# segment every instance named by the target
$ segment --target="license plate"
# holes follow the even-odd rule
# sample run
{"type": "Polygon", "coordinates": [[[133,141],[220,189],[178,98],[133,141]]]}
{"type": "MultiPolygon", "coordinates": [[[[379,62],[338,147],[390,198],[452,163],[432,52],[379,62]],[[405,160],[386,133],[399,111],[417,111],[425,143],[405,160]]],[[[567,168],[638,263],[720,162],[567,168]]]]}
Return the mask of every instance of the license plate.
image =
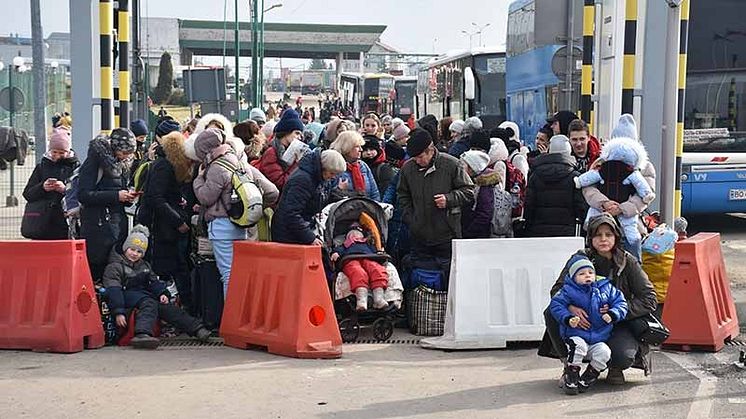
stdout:
{"type": "Polygon", "coordinates": [[[746,200],[746,189],[730,189],[729,192],[729,200],[746,200]]]}

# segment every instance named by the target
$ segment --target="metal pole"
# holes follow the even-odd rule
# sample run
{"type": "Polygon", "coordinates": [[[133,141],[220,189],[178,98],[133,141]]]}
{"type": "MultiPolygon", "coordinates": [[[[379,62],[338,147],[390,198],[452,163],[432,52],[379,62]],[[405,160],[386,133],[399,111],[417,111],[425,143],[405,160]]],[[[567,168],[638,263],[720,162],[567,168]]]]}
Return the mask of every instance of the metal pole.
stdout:
{"type": "Polygon", "coordinates": [[[100,94],[101,98],[101,131],[107,134],[109,134],[113,127],[114,106],[113,99],[114,94],[113,89],[113,43],[112,39],[113,23],[113,9],[111,0],[99,0],[100,26],[100,56],[101,90],[100,94]]]}
{"type": "MultiPolygon", "coordinates": [[[[15,65],[11,62],[9,66],[9,97],[10,105],[9,116],[11,129],[14,130],[14,122],[15,106],[16,104],[12,77],[14,72],[16,71],[15,65]]],[[[15,160],[11,160],[9,165],[10,181],[10,189],[9,194],[6,198],[6,207],[13,207],[18,205],[18,201],[14,194],[15,178],[14,174],[15,160]]]]}
{"type": "Polygon", "coordinates": [[[575,6],[575,0],[569,0],[568,16],[567,23],[566,55],[565,94],[565,109],[574,111],[572,102],[573,82],[574,62],[573,64],[574,52],[574,30],[575,26],[574,22],[575,6]]]}
{"type": "Polygon", "coordinates": [[[261,0],[260,8],[261,12],[260,34],[259,41],[260,46],[259,48],[260,56],[258,64],[259,69],[258,76],[258,101],[253,105],[262,109],[263,97],[263,90],[264,86],[263,71],[264,66],[263,65],[265,53],[264,34],[264,0],[261,0]]]}
{"type": "Polygon", "coordinates": [[[240,109],[240,96],[239,73],[240,44],[239,35],[239,4],[238,0],[235,0],[235,14],[234,39],[235,43],[234,47],[235,51],[235,69],[234,73],[235,89],[235,99],[239,105],[240,109]]]}
{"type": "Polygon", "coordinates": [[[31,0],[32,40],[33,66],[34,98],[34,120],[35,150],[35,159],[36,163],[41,162],[46,150],[46,108],[47,102],[44,51],[44,41],[41,21],[40,0],[31,0]]]}
{"type": "Polygon", "coordinates": [[[624,49],[623,66],[622,101],[621,113],[626,114],[634,114],[634,109],[635,70],[636,62],[636,47],[638,4],[638,0],[626,0],[625,17],[624,49]]]}
{"type": "Polygon", "coordinates": [[[118,24],[119,28],[118,36],[119,42],[119,101],[120,115],[119,126],[129,128],[130,122],[130,109],[129,105],[130,99],[130,82],[129,59],[129,42],[130,38],[129,17],[130,17],[128,0],[119,0],[118,24]]]}
{"type": "Polygon", "coordinates": [[[259,0],[252,0],[251,25],[252,29],[251,33],[252,39],[252,71],[251,78],[252,76],[253,96],[251,106],[258,106],[259,100],[259,81],[258,76],[260,69],[259,62],[260,58],[259,29],[259,0]]]}
{"type": "Polygon", "coordinates": [[[592,95],[593,59],[595,20],[595,11],[594,0],[584,0],[583,17],[583,51],[581,79],[581,111],[580,116],[585,122],[589,124],[589,132],[592,133],[592,95]]]}
{"type": "Polygon", "coordinates": [[[681,204],[682,196],[681,185],[683,146],[685,105],[685,94],[687,70],[688,37],[689,27],[690,0],[683,0],[681,4],[679,16],[679,34],[678,79],[677,103],[678,107],[677,114],[676,143],[675,166],[675,178],[673,212],[673,217],[677,218],[681,216],[681,204]]]}
{"type": "Polygon", "coordinates": [[[132,67],[132,85],[134,88],[133,103],[134,101],[133,114],[133,119],[146,119],[146,114],[143,108],[143,93],[142,84],[143,78],[142,73],[143,67],[140,61],[141,50],[140,49],[140,0],[132,0],[131,10],[132,16],[132,67]]]}
{"type": "Polygon", "coordinates": [[[69,0],[70,14],[71,45],[76,45],[71,50],[70,68],[71,74],[72,108],[72,114],[75,119],[75,128],[73,132],[73,148],[78,156],[87,156],[87,145],[93,137],[95,119],[93,110],[95,93],[94,88],[94,65],[93,45],[98,36],[94,27],[93,12],[94,14],[94,0],[69,0]]]}
{"type": "Polygon", "coordinates": [[[661,149],[662,162],[661,179],[661,210],[662,220],[668,225],[673,225],[675,208],[674,197],[674,190],[677,182],[675,178],[676,172],[676,136],[677,118],[679,47],[680,29],[679,25],[681,8],[674,6],[670,6],[667,12],[667,31],[666,54],[664,90],[663,135],[661,149]]]}

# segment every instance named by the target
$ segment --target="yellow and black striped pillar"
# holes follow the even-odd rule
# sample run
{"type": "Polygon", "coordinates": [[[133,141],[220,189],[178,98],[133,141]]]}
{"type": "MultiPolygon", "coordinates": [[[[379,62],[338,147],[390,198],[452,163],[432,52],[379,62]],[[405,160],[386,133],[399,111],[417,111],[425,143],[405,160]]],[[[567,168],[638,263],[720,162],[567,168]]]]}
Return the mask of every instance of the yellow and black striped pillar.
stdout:
{"type": "Polygon", "coordinates": [[[682,160],[683,150],[684,128],[685,102],[685,95],[687,68],[688,35],[689,27],[690,0],[685,0],[681,3],[680,28],[679,64],[678,73],[678,102],[676,140],[676,170],[674,196],[674,218],[681,217],[681,201],[682,197],[681,186],[682,160]]]}
{"type": "Polygon", "coordinates": [[[622,98],[622,105],[621,110],[622,114],[633,114],[634,102],[635,76],[636,54],[637,21],[638,5],[638,0],[626,0],[624,43],[623,54],[624,52],[623,63],[622,98]]]}
{"type": "Polygon", "coordinates": [[[593,55],[594,41],[595,19],[595,9],[594,0],[584,0],[583,19],[583,50],[581,80],[581,109],[580,116],[589,126],[589,130],[592,134],[593,108],[592,98],[593,76],[593,55]]]}
{"type": "Polygon", "coordinates": [[[129,105],[130,97],[130,82],[129,59],[129,48],[130,30],[129,21],[130,17],[129,0],[119,0],[118,25],[118,31],[119,51],[118,55],[119,71],[119,92],[118,96],[119,102],[119,126],[129,128],[130,120],[130,109],[129,105]]]}
{"type": "Polygon", "coordinates": [[[728,110],[729,128],[732,132],[737,130],[737,98],[736,94],[737,90],[736,79],[731,77],[728,99],[728,110]]]}
{"type": "Polygon", "coordinates": [[[113,28],[113,9],[111,0],[99,0],[100,36],[100,86],[101,90],[100,94],[101,98],[101,131],[107,134],[111,132],[113,125],[113,54],[112,50],[113,46],[112,36],[113,28]]]}

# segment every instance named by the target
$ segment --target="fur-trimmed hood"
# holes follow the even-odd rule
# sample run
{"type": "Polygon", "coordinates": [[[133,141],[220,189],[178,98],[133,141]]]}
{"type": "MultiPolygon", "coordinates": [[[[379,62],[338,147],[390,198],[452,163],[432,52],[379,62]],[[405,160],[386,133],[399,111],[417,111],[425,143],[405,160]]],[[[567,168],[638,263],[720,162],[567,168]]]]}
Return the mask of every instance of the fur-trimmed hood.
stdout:
{"type": "Polygon", "coordinates": [[[498,172],[488,168],[485,171],[474,179],[474,183],[478,186],[481,187],[488,186],[486,187],[498,185],[502,181],[501,176],[498,172]]]}
{"type": "Polygon", "coordinates": [[[186,153],[183,135],[178,132],[172,132],[161,138],[159,142],[163,155],[173,166],[177,181],[181,183],[187,182],[191,179],[192,163],[186,153]]]}
{"type": "Polygon", "coordinates": [[[233,131],[233,124],[224,115],[217,113],[210,113],[203,116],[199,121],[195,129],[194,134],[198,134],[205,130],[205,129],[211,122],[216,121],[220,123],[224,127],[223,131],[225,135],[225,143],[230,144],[239,160],[246,162],[245,146],[242,140],[234,136],[233,131]]]}
{"type": "Polygon", "coordinates": [[[637,169],[642,169],[647,163],[649,159],[648,154],[644,146],[639,142],[631,138],[618,137],[611,140],[604,144],[601,151],[600,158],[604,161],[621,161],[637,169]]]}

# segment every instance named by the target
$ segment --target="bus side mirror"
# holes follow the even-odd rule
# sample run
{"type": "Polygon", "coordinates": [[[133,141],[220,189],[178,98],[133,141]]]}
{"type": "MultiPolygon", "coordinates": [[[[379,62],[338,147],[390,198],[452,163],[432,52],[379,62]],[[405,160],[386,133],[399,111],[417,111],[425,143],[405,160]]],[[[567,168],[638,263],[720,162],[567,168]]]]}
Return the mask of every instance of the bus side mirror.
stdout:
{"type": "Polygon", "coordinates": [[[472,100],[476,99],[476,87],[475,78],[471,67],[466,67],[464,70],[464,94],[466,100],[472,100]]]}

